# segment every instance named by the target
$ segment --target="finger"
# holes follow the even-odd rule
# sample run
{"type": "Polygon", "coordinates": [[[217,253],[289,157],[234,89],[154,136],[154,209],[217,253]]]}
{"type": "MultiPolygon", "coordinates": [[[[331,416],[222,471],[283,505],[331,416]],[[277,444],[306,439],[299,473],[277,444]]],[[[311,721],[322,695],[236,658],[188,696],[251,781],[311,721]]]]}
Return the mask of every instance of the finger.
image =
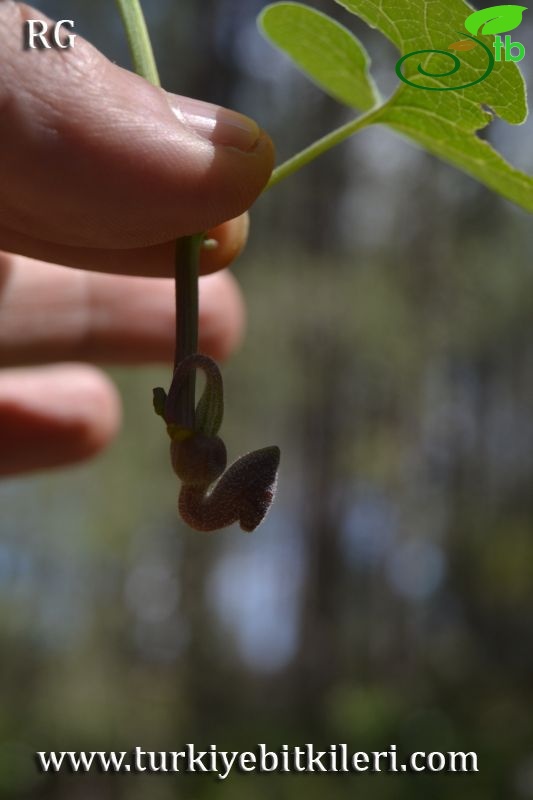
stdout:
{"type": "MultiPolygon", "coordinates": [[[[66,360],[86,360],[107,363],[122,363],[169,362],[173,359],[175,336],[175,309],[174,284],[173,280],[103,275],[46,264],[21,257],[4,254],[0,261],[0,367],[66,360]]],[[[223,271],[200,279],[200,319],[199,342],[200,350],[218,360],[226,358],[237,346],[242,336],[244,325],[244,306],[238,285],[230,272],[223,271]]]]}
{"type": "Polygon", "coordinates": [[[64,465],[86,459],[97,453],[112,440],[120,425],[120,404],[116,390],[104,374],[92,367],[79,365],[57,366],[18,370],[0,371],[0,476],[7,476],[64,465]]]}
{"type": "MultiPolygon", "coordinates": [[[[157,277],[169,276],[174,274],[175,241],[149,247],[130,250],[80,248],[43,241],[3,228],[0,223],[0,242],[6,251],[23,255],[57,264],[95,271],[134,275],[136,274],[157,277]]],[[[208,237],[217,243],[214,249],[202,249],[200,260],[200,273],[206,274],[228,266],[240,253],[244,247],[247,239],[249,226],[247,213],[208,231],[208,237]]]]}
{"type": "Polygon", "coordinates": [[[244,212],[263,189],[274,163],[271,141],[250,119],[216,106],[169,94],[113,64],[79,36],[71,49],[23,50],[20,46],[20,30],[24,19],[48,19],[41,13],[11,0],[0,3],[0,105],[2,109],[2,147],[0,151],[0,217],[4,228],[39,239],[75,247],[122,248],[145,247],[213,227],[244,212]]]}
{"type": "Polygon", "coordinates": [[[246,212],[238,217],[212,229],[207,234],[207,239],[215,243],[214,249],[209,250],[203,249],[200,259],[200,274],[207,274],[216,270],[230,265],[242,252],[248,240],[249,228],[249,214],[246,212]]]}

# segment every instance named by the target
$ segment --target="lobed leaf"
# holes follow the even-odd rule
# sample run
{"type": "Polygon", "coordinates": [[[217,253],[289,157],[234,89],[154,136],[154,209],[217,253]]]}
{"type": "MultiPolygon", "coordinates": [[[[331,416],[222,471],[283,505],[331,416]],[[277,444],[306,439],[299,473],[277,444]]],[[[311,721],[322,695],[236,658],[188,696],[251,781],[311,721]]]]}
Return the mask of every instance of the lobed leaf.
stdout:
{"type": "Polygon", "coordinates": [[[304,73],[330,96],[350,107],[363,111],[370,109],[379,101],[379,95],[369,72],[370,59],[365,49],[353,34],[344,27],[326,15],[299,3],[293,2],[281,2],[266,7],[257,19],[263,35],[275,46],[287,54],[304,73]]]}
{"type": "MultiPolygon", "coordinates": [[[[521,124],[528,117],[524,79],[515,63],[502,61],[494,63],[494,69],[487,79],[469,88],[446,91],[425,91],[402,84],[374,120],[387,124],[400,133],[412,138],[430,152],[457,166],[483,183],[533,213],[533,178],[514,168],[488,143],[477,136],[477,132],[486,127],[493,117],[487,107],[510,124],[521,124]]],[[[343,7],[362,18],[371,26],[379,28],[403,55],[421,49],[442,50],[462,29],[471,9],[463,0],[380,0],[335,0],[343,7]]],[[[486,51],[479,46],[461,56],[461,83],[469,83],[478,79],[486,68],[486,51]]],[[[457,76],[437,78],[426,77],[417,72],[421,57],[412,56],[411,76],[416,74],[419,85],[441,88],[453,86],[457,76]]],[[[443,55],[426,54],[423,67],[430,72],[445,72],[450,66],[443,55]]],[[[492,38],[478,37],[490,49],[493,42],[492,38]]]]}
{"type": "MultiPolygon", "coordinates": [[[[390,99],[380,106],[369,105],[376,94],[367,71],[369,60],[361,44],[334,21],[297,3],[279,3],[267,8],[260,19],[265,35],[292,58],[299,67],[335,98],[368,112],[342,131],[317,142],[317,153],[370,124],[382,123],[413,140],[435,155],[461,169],[495,191],[533,213],[533,178],[510,165],[492,146],[476,134],[489,124],[494,114],[511,124],[523,124],[528,113],[524,80],[515,62],[495,61],[493,54],[493,37],[476,32],[486,22],[493,30],[508,30],[519,25],[525,6],[503,6],[472,13],[472,8],[463,0],[336,0],[341,6],[384,34],[397,48],[402,58],[398,65],[403,80],[390,99]],[[475,39],[464,31],[466,23],[477,35],[475,39]],[[352,70],[353,94],[348,89],[352,70]]],[[[286,174],[312,159],[315,150],[312,144],[300,155],[293,158],[286,174]]]]}

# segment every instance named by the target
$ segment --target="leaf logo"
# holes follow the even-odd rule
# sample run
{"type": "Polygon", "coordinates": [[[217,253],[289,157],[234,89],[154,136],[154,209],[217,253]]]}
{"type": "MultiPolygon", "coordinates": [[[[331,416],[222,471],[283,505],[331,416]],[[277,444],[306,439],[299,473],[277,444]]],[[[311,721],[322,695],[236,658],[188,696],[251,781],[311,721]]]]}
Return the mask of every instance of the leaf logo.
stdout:
{"type": "Polygon", "coordinates": [[[452,49],[458,51],[470,51],[476,47],[476,43],[470,40],[461,40],[450,45],[448,49],[452,49]]]}
{"type": "Polygon", "coordinates": [[[501,5],[477,11],[470,15],[465,22],[465,27],[471,34],[476,35],[480,34],[487,35],[492,35],[509,32],[519,27],[522,22],[523,12],[528,8],[518,5],[501,5]]]}

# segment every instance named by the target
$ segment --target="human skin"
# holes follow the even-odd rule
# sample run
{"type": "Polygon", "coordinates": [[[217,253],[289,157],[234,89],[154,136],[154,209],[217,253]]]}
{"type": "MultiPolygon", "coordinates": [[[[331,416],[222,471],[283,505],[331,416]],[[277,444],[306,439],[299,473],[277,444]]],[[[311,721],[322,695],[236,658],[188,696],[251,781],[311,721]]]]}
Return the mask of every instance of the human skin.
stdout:
{"type": "Polygon", "coordinates": [[[110,380],[93,363],[171,362],[174,345],[173,249],[176,238],[204,230],[219,243],[216,249],[202,252],[200,288],[200,350],[216,359],[226,359],[242,337],[245,316],[241,294],[227,267],[242,250],[248,234],[247,210],[267,183],[274,161],[271,139],[251,120],[234,112],[167,93],[115,65],[79,36],[71,50],[23,50],[21,31],[25,19],[47,19],[41,12],[10,0],[0,1],[0,475],[10,475],[77,462],[101,450],[113,437],[120,423],[120,401],[110,380]]]}

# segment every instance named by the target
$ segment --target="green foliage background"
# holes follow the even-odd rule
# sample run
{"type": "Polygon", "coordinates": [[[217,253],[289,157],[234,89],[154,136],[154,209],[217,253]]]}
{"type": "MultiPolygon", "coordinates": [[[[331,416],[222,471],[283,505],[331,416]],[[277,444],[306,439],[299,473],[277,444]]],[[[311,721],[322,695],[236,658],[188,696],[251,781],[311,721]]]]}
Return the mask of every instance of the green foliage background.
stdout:
{"type": "MultiPolygon", "coordinates": [[[[375,800],[521,800],[533,797],[533,491],[532,235],[530,218],[463,175],[380,129],[372,128],[264,196],[254,209],[251,245],[235,268],[249,303],[249,333],[242,350],[224,367],[227,404],[224,432],[231,456],[274,441],[282,450],[279,498],[264,527],[251,537],[232,530],[211,537],[190,533],[176,520],[176,488],[161,427],[151,408],[151,386],[167,383],[170,365],[112,370],[124,397],[125,418],[122,436],[109,452],[89,466],[1,485],[0,556],[0,796],[49,800],[191,799],[366,797],[375,800]],[[49,749],[178,750],[183,742],[246,749],[261,741],[274,748],[287,744],[346,742],[355,749],[476,750],[481,761],[479,775],[233,776],[224,782],[197,776],[38,775],[32,753],[49,749]]],[[[256,117],[274,135],[281,159],[347,119],[345,110],[310,86],[260,40],[253,21],[263,2],[220,0],[176,3],[159,0],[146,8],[165,87],[230,105],[256,117]]],[[[122,30],[112,2],[51,0],[39,6],[53,17],[75,17],[79,30],[112,59],[128,64],[122,30]]],[[[358,32],[372,56],[379,88],[385,97],[394,89],[396,52],[377,34],[326,0],[312,4],[358,32]]],[[[533,173],[531,125],[507,130],[496,123],[487,134],[516,165],[533,173]]],[[[525,22],[519,40],[532,39],[525,22]]],[[[530,57],[523,68],[531,80],[530,57]]]]}

